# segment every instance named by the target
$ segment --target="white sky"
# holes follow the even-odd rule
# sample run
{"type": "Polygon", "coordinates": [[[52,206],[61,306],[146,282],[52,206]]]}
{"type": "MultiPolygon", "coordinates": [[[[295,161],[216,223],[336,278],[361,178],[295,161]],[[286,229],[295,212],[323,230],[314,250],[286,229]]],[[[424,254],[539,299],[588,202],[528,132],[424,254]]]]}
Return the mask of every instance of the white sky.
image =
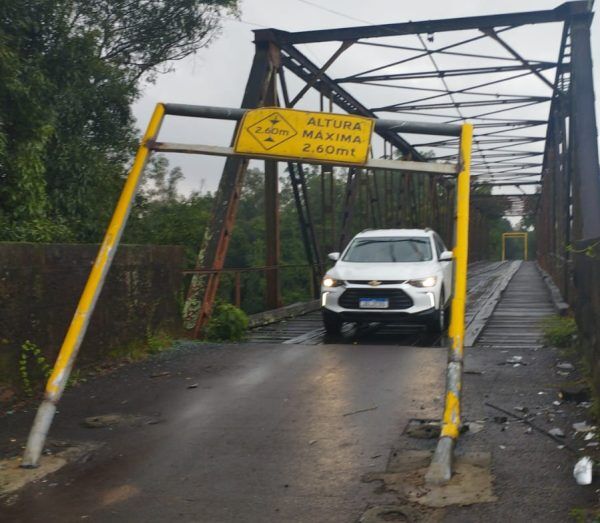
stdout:
{"type": "MultiPolygon", "coordinates": [[[[241,21],[224,19],[222,34],[212,45],[193,56],[173,64],[174,71],[159,77],[155,84],[146,86],[142,97],[134,106],[133,111],[140,127],[145,127],[156,102],[167,102],[239,107],[254,52],[252,30],[262,26],[294,31],[363,25],[367,24],[316,8],[300,0],[241,0],[241,21]]],[[[309,0],[316,4],[343,13],[348,17],[376,24],[471,16],[555,8],[561,0],[532,0],[472,1],[424,0],[413,2],[397,0],[309,0]]],[[[160,141],[229,145],[233,124],[229,122],[170,117],[164,124],[160,141]]],[[[555,60],[560,34],[556,24],[548,24],[541,34],[537,26],[525,26],[506,34],[506,40],[529,59],[555,60]]],[[[185,176],[179,188],[183,192],[200,189],[213,191],[217,186],[224,160],[219,157],[168,155],[172,165],[181,165],[185,176]]],[[[342,76],[346,70],[355,72],[393,61],[394,57],[373,47],[354,46],[351,54],[344,55],[331,71],[333,77],[342,76]]],[[[397,90],[352,85],[347,88],[369,107],[398,101],[399,94],[397,90]]],[[[600,65],[600,14],[597,14],[592,26],[592,47],[595,62],[596,112],[599,113],[600,65]]],[[[321,65],[340,44],[336,42],[299,47],[313,61],[321,65]]],[[[462,51],[504,54],[498,45],[492,49],[487,42],[484,46],[457,48],[462,51]]],[[[539,80],[529,76],[518,85],[518,90],[531,92],[532,81],[541,84],[540,94],[549,94],[539,80]]],[[[317,110],[316,97],[309,98],[298,107],[317,110]]],[[[428,62],[411,62],[409,66],[419,70],[432,69],[428,62]]],[[[431,48],[446,44],[445,35],[438,34],[431,48]]],[[[418,40],[412,36],[401,44],[419,46],[418,40]]],[[[461,67],[450,60],[443,67],[461,67]]],[[[426,141],[416,137],[408,136],[409,141],[426,141]]],[[[293,92],[301,85],[291,81],[293,92]]],[[[518,117],[527,118],[527,109],[518,117]]],[[[451,88],[460,88],[461,84],[453,83],[451,88]]],[[[407,119],[419,119],[406,115],[401,115],[407,119]]],[[[458,41],[454,35],[448,42],[458,41]]],[[[410,93],[410,99],[420,97],[410,93]]]]}

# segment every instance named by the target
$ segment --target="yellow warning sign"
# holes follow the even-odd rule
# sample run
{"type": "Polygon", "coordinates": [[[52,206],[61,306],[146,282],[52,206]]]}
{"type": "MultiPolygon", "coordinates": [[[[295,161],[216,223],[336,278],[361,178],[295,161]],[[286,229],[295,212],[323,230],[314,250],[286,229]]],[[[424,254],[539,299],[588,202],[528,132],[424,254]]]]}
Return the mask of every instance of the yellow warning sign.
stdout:
{"type": "Polygon", "coordinates": [[[309,159],[320,160],[325,163],[364,164],[367,160],[374,120],[358,116],[310,112],[272,107],[250,110],[245,114],[238,131],[234,148],[236,153],[245,154],[282,157],[297,159],[309,159]]]}

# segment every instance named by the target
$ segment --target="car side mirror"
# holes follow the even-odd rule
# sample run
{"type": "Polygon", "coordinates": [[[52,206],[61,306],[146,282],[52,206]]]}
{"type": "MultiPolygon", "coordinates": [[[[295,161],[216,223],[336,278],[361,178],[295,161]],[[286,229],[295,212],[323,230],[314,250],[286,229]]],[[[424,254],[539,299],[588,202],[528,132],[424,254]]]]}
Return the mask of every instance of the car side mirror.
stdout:
{"type": "Polygon", "coordinates": [[[439,261],[452,261],[454,257],[453,252],[451,251],[444,251],[440,254],[439,259],[439,261]]]}
{"type": "Polygon", "coordinates": [[[340,253],[338,252],[333,252],[328,254],[328,258],[333,261],[335,261],[339,260],[340,256],[340,253]]]}

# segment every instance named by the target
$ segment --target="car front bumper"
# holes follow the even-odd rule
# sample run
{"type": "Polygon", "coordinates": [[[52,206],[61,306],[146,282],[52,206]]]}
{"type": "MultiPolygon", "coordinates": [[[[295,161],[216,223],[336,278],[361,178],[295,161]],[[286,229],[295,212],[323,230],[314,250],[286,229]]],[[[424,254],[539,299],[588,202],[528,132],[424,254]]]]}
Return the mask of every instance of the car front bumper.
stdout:
{"type": "Polygon", "coordinates": [[[350,308],[340,305],[340,299],[344,293],[349,290],[360,296],[360,291],[365,290],[364,298],[370,297],[375,288],[368,286],[351,285],[329,288],[321,287],[321,304],[323,308],[339,315],[345,321],[383,321],[388,322],[408,320],[412,317],[421,318],[434,312],[440,302],[439,297],[442,284],[438,282],[433,288],[420,288],[405,284],[376,287],[383,296],[388,291],[402,290],[412,301],[412,305],[402,309],[385,308],[367,309],[355,307],[350,308]]]}

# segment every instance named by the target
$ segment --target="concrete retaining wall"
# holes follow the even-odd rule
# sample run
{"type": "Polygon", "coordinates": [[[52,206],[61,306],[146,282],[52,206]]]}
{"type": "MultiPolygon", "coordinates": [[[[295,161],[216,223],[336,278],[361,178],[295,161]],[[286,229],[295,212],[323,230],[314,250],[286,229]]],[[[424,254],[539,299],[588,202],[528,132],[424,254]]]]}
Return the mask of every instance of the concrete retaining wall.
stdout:
{"type": "MultiPolygon", "coordinates": [[[[22,344],[28,340],[40,347],[49,364],[53,364],[72,316],[98,249],[98,245],[61,244],[0,243],[0,383],[19,386],[18,360],[22,344]]],[[[150,333],[162,330],[173,332],[180,330],[180,307],[184,256],[182,247],[142,245],[124,245],[119,248],[94,314],[78,360],[80,364],[87,364],[104,359],[110,351],[144,338],[150,333]]]]}

